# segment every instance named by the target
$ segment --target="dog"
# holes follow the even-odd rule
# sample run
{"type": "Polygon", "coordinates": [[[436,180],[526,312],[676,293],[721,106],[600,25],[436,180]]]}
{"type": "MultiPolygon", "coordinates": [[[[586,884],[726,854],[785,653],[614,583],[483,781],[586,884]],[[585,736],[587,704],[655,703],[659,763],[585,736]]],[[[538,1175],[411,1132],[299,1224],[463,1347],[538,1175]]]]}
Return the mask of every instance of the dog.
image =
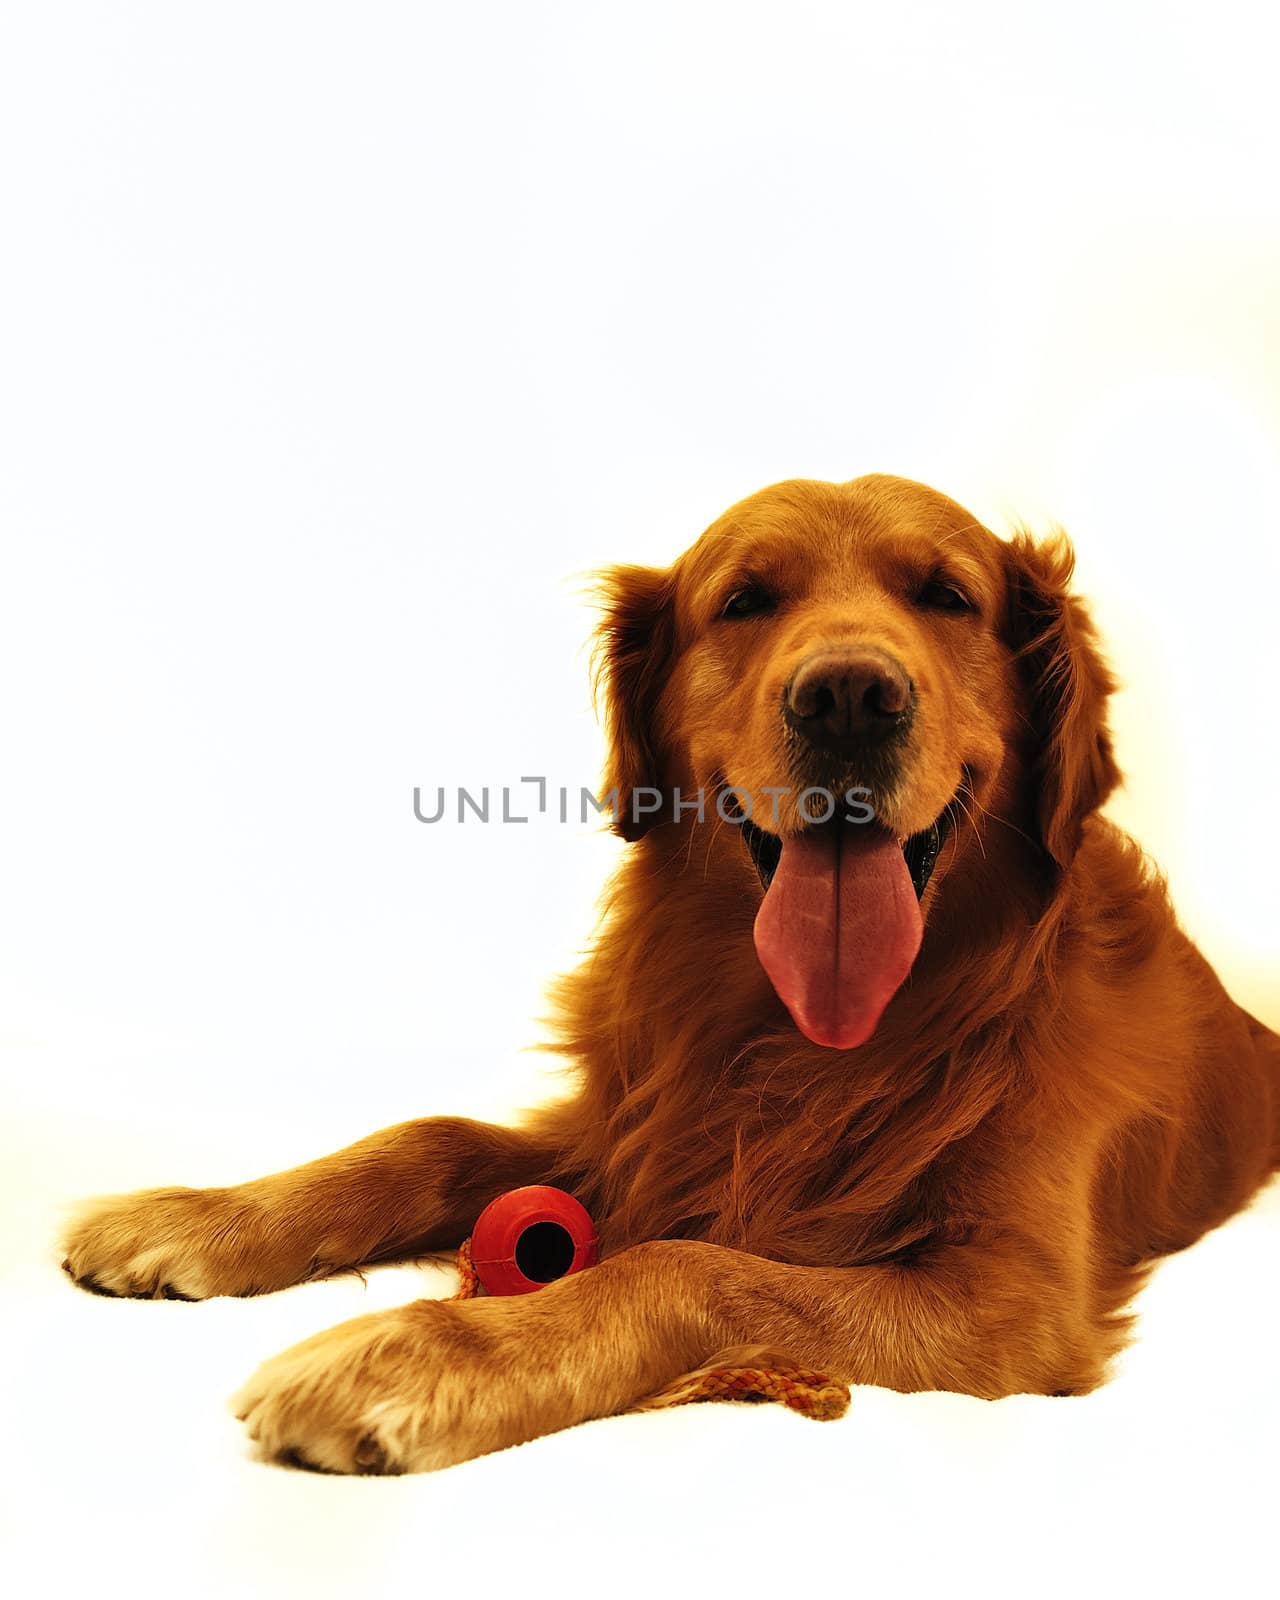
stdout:
{"type": "Polygon", "coordinates": [[[842,484],[792,480],[761,491],[725,512],[669,570],[623,565],[604,574],[598,663],[608,750],[604,787],[614,829],[629,842],[591,955],[556,991],[556,1045],[576,1071],[576,1091],[510,1127],[442,1117],[397,1125],[311,1164],[226,1190],[163,1189],[91,1202],[64,1236],[65,1269],[84,1287],[114,1295],[185,1299],[258,1294],[354,1267],[457,1247],[486,1203],[518,1185],[554,1183],[581,1198],[600,1228],[601,1263],[523,1296],[414,1304],[355,1318],[266,1361],[233,1403],[265,1457],[336,1472],[395,1473],[433,1469],[636,1405],[686,1375],[747,1352],[791,1360],[850,1384],[972,1393],[1078,1395],[1101,1383],[1131,1324],[1126,1308],[1157,1257],[1184,1248],[1243,1206],[1280,1164],[1280,1039],[1234,1003],[1175,919],[1162,879],[1136,845],[1098,812],[1119,780],[1105,715],[1114,685],[1085,606],[1069,591],[1074,556],[1065,537],[999,539],[950,498],[911,481],[873,475],[842,484]]]}

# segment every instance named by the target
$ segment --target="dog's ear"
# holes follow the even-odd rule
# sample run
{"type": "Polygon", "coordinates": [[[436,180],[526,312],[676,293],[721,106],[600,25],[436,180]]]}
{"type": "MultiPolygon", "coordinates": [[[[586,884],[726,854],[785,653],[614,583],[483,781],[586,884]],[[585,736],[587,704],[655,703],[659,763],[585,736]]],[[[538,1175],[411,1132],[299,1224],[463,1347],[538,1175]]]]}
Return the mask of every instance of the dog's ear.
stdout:
{"type": "Polygon", "coordinates": [[[605,796],[611,798],[614,832],[633,842],[664,818],[666,807],[655,809],[650,796],[640,803],[638,789],[663,790],[667,776],[655,725],[658,701],[675,652],[674,581],[666,570],[622,564],[599,574],[598,591],[603,613],[594,651],[594,674],[597,702],[602,704],[608,748],[604,781],[605,796]]]}
{"type": "Polygon", "coordinates": [[[1020,530],[1006,548],[1009,588],[1008,634],[1026,686],[1037,818],[1043,845],[1060,868],[1068,865],[1078,848],[1084,820],[1104,802],[1120,780],[1106,720],[1107,699],[1117,686],[1099,650],[1097,631],[1082,601],[1069,593],[1075,559],[1072,545],[1061,531],[1042,543],[1020,530]]]}

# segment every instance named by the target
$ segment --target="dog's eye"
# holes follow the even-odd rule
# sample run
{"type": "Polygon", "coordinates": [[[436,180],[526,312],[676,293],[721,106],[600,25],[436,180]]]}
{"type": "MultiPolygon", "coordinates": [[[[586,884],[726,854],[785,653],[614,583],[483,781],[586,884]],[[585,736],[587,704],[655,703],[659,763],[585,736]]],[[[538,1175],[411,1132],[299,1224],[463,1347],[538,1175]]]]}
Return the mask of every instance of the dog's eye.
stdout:
{"type": "Polygon", "coordinates": [[[765,613],[774,609],[776,602],[773,596],[760,585],[748,585],[732,594],[722,608],[721,616],[731,619],[748,617],[765,613]]]}
{"type": "Polygon", "coordinates": [[[948,580],[935,578],[928,581],[917,593],[916,601],[920,606],[930,609],[958,612],[976,610],[974,604],[960,588],[948,580]]]}

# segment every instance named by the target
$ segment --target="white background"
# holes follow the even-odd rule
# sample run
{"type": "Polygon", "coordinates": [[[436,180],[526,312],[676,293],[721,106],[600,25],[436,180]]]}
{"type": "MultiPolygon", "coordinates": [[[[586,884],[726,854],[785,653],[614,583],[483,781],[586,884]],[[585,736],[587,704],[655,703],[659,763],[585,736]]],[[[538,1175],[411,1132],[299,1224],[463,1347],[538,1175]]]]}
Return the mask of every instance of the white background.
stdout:
{"type": "Polygon", "coordinates": [[[820,1504],[842,1524],[841,1571],[886,1574],[929,1527],[1043,1563],[1042,1593],[1063,1559],[1195,1577],[1226,1542],[1248,1576],[1250,1486],[1271,1469],[1280,1401],[1251,1318],[1274,1318],[1276,1218],[1250,1218],[1168,1269],[1133,1376],[1055,1421],[1035,1405],[869,1396],[878,1424],[819,1431],[753,1411],[612,1424],[427,1482],[339,1485],[249,1467],[216,1404],[260,1354],[419,1280],[316,1287],[246,1307],[155,1308],[72,1297],[48,1258],[49,1207],[93,1189],[236,1180],[429,1110],[499,1115],[542,1092],[534,1023],[546,977],[575,960],[616,847],[594,826],[417,824],[413,786],[595,782],[601,753],[587,693],[585,574],[612,559],[669,560],[731,501],[776,478],[894,471],[935,483],[993,523],[1066,524],[1125,687],[1114,716],[1130,784],[1112,808],[1168,869],[1180,914],[1244,1003],[1280,1025],[1275,703],[1280,593],[1280,225],[1272,53],[1255,6],[608,5],[505,5],[10,7],[0,25],[0,754],[0,1022],[7,1134],[5,1266],[26,1365],[12,1428],[29,1465],[22,1560],[88,1529],[45,1590],[110,1580],[112,1547],[135,1595],[204,1576],[211,1591],[314,1593],[360,1579],[329,1560],[319,1519],[434,1572],[487,1515],[517,1518],[534,1482],[580,1496],[582,1592],[612,1587],[629,1504],[655,1540],[655,1566],[760,1579],[750,1552],[775,1502],[820,1504]],[[676,1454],[695,1462],[699,1517],[669,1546],[645,1487],[668,1479],[676,1454]],[[1098,1465],[1105,1453],[1138,1501],[1129,1523],[1098,1465]],[[755,1500],[760,1504],[721,1545],[698,1533],[755,1500]],[[1053,1460],[1058,1527],[1027,1462],[1053,1460]],[[1175,1445],[1164,1403],[1193,1417],[1175,1445]],[[949,1451],[975,1499],[956,1501],[949,1451]],[[1241,1394],[1223,1411],[1222,1364],[1241,1394]]]}

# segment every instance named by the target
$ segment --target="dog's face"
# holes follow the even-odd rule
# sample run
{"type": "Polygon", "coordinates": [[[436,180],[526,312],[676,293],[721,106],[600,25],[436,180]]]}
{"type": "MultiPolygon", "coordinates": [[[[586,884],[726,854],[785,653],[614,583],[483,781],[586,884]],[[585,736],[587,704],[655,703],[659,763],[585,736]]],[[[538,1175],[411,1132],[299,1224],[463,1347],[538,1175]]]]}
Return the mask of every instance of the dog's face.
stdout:
{"type": "Polygon", "coordinates": [[[1066,595],[1070,549],[999,540],[953,501],[921,485],[879,476],[838,485],[796,480],[764,490],[727,511],[669,571],[615,569],[604,641],[616,827],[628,839],[671,824],[674,789],[687,806],[701,793],[709,822],[738,813],[766,895],[755,935],[759,957],[802,1030],[825,1044],[852,1045],[865,1038],[914,959],[923,930],[919,900],[943,892],[946,875],[981,843],[982,819],[991,815],[1038,833],[1047,856],[1063,867],[1074,852],[1083,820],[1116,781],[1102,718],[1110,683],[1080,605],[1066,595]]]}
{"type": "Polygon", "coordinates": [[[1010,652],[998,635],[1007,596],[1001,545],[957,505],[917,487],[861,497],[807,482],[766,490],[730,511],[675,566],[675,604],[680,649],[658,710],[669,748],[684,744],[684,766],[698,784],[726,783],[749,800],[756,825],[785,839],[827,809],[822,791],[838,796],[859,787],[880,825],[902,842],[933,825],[963,788],[981,800],[999,771],[1016,712],[1010,652]]]}

